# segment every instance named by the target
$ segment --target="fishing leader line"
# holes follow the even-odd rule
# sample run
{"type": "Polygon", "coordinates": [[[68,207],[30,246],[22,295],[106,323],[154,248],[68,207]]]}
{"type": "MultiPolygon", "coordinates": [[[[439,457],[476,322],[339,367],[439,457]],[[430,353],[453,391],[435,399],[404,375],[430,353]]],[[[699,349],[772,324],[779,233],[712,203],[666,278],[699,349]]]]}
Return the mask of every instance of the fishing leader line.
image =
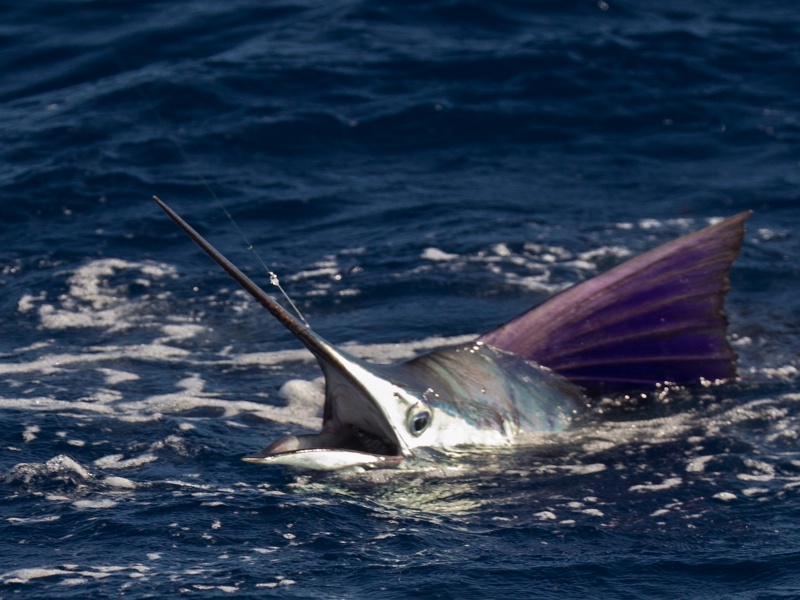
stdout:
{"type": "MultiPolygon", "coordinates": [[[[217,203],[244,242],[246,249],[253,253],[260,265],[268,275],[270,284],[276,287],[294,312],[305,326],[310,328],[310,324],[280,283],[278,275],[270,269],[233,217],[223,202],[191,158],[179,140],[169,133],[170,129],[139,82],[133,80],[132,85],[145,107],[152,115],[164,133],[164,137],[173,144],[200,184],[217,203]]],[[[111,53],[117,65],[121,72],[128,72],[121,57],[115,50],[111,48],[111,53]]]]}

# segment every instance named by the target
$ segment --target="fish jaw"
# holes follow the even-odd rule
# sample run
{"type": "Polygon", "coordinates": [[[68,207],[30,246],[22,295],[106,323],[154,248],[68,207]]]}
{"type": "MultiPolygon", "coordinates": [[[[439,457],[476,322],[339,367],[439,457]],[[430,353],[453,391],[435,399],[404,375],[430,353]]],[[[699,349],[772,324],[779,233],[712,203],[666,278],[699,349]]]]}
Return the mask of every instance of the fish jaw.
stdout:
{"type": "Polygon", "coordinates": [[[381,467],[396,466],[406,458],[412,457],[414,444],[402,430],[402,419],[397,416],[403,414],[418,401],[391,380],[391,367],[372,364],[355,358],[319,338],[315,354],[325,377],[326,394],[322,432],[315,434],[289,435],[273,443],[260,452],[242,459],[250,463],[282,465],[312,470],[334,470],[352,467],[381,467]]]}
{"type": "Polygon", "coordinates": [[[277,441],[258,453],[242,458],[245,462],[264,465],[279,465],[306,470],[333,471],[356,467],[395,467],[403,461],[403,456],[375,454],[359,450],[335,447],[337,443],[346,443],[346,439],[340,439],[327,433],[321,433],[296,436],[290,435],[277,441]]]}

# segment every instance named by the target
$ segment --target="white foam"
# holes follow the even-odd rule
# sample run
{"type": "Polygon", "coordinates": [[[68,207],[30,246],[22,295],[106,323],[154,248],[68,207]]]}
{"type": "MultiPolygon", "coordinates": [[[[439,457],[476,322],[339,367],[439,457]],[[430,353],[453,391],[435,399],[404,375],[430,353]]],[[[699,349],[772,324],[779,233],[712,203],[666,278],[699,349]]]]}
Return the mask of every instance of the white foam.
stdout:
{"type": "Polygon", "coordinates": [[[106,509],[115,507],[118,503],[110,499],[103,499],[93,500],[83,499],[72,502],[72,506],[78,509],[106,509]]]}
{"type": "Polygon", "coordinates": [[[34,309],[37,305],[42,303],[46,298],[46,291],[41,291],[38,295],[34,296],[29,294],[23,294],[18,303],[17,308],[18,312],[25,313],[34,309]]]}
{"type": "Polygon", "coordinates": [[[33,580],[64,575],[73,575],[74,573],[65,569],[51,568],[23,568],[4,573],[0,576],[0,580],[7,584],[26,584],[33,580]]]}
{"type": "Polygon", "coordinates": [[[92,477],[91,473],[80,464],[68,456],[64,455],[58,455],[43,463],[20,463],[11,468],[6,476],[7,480],[19,481],[26,484],[30,483],[35,477],[49,477],[54,475],[74,477],[79,480],[87,480],[92,477]]]}
{"type": "Polygon", "coordinates": [[[340,268],[335,258],[331,256],[325,260],[316,262],[311,269],[302,270],[285,277],[286,281],[292,282],[321,277],[327,279],[335,279],[338,275],[340,278],[340,268]]]}
{"type": "Polygon", "coordinates": [[[37,434],[41,431],[39,425],[27,425],[23,433],[23,440],[27,443],[31,442],[37,439],[37,434]]]}
{"type": "Polygon", "coordinates": [[[629,491],[634,492],[652,492],[661,491],[674,488],[680,486],[683,482],[682,478],[678,477],[666,478],[662,483],[652,484],[640,484],[629,487],[629,491]]]}
{"type": "Polygon", "coordinates": [[[743,481],[764,482],[772,481],[776,476],[769,474],[760,474],[738,473],[737,478],[743,481]]]}
{"type": "Polygon", "coordinates": [[[283,587],[292,585],[296,584],[296,580],[289,579],[282,576],[277,576],[275,582],[256,583],[256,588],[269,588],[267,589],[275,588],[280,586],[283,587]]]}
{"type": "Polygon", "coordinates": [[[600,463],[593,463],[591,464],[561,465],[556,466],[557,470],[566,471],[575,475],[585,475],[602,472],[607,469],[607,465],[600,463]]]}
{"type": "Polygon", "coordinates": [[[79,585],[87,583],[92,580],[100,580],[108,578],[111,574],[129,572],[130,578],[146,572],[151,568],[138,564],[127,566],[114,565],[94,566],[82,568],[78,565],[70,564],[64,564],[55,567],[51,566],[33,567],[16,569],[0,574],[0,582],[7,584],[26,584],[41,579],[59,578],[57,583],[61,585],[79,585]]]}
{"type": "Polygon", "coordinates": [[[151,344],[137,344],[125,346],[107,346],[103,348],[87,348],[88,352],[84,354],[51,354],[38,357],[28,362],[10,363],[0,363],[0,374],[24,374],[37,372],[46,375],[56,374],[66,368],[79,365],[84,366],[94,363],[117,362],[123,359],[157,359],[169,362],[188,357],[190,353],[186,350],[157,343],[151,344]]]}
{"type": "Polygon", "coordinates": [[[324,378],[320,377],[310,381],[304,380],[290,380],[283,384],[279,391],[280,396],[291,403],[295,403],[301,405],[317,405],[321,411],[325,391],[324,388],[324,378]]]}
{"type": "Polygon", "coordinates": [[[729,492],[720,492],[713,495],[713,498],[720,500],[724,502],[730,502],[736,500],[737,496],[733,493],[729,492]]]}
{"type": "Polygon", "coordinates": [[[658,228],[662,226],[661,221],[654,219],[641,219],[638,223],[639,227],[646,230],[658,228]]]}
{"type": "Polygon", "coordinates": [[[156,340],[156,342],[165,344],[170,342],[183,341],[194,337],[207,330],[205,326],[194,324],[168,324],[160,327],[164,335],[156,340]]]}
{"type": "Polygon", "coordinates": [[[448,253],[437,248],[429,247],[422,252],[421,257],[423,260],[436,261],[450,261],[455,260],[459,256],[456,254],[448,253]]]}
{"type": "Polygon", "coordinates": [[[589,270],[594,269],[597,259],[606,259],[610,257],[620,261],[629,258],[632,254],[629,249],[619,246],[606,246],[580,253],[578,257],[583,264],[583,268],[589,270]]]}
{"type": "Polygon", "coordinates": [[[766,376],[767,378],[772,379],[788,381],[793,381],[797,379],[800,372],[795,365],[786,365],[779,367],[763,367],[757,370],[757,372],[766,376]]]}
{"type": "Polygon", "coordinates": [[[45,303],[42,295],[37,297],[29,296],[19,308],[23,312],[30,311],[35,303],[40,303],[38,313],[43,328],[53,330],[84,327],[105,329],[112,332],[131,327],[135,322],[148,321],[147,312],[143,310],[145,299],[134,301],[128,300],[127,284],[112,285],[110,279],[122,271],[132,271],[131,277],[135,284],[148,289],[154,280],[177,276],[175,269],[165,264],[132,262],[119,259],[108,258],[93,261],[77,269],[68,279],[69,292],[60,296],[58,305],[45,303]]]}
{"type": "Polygon", "coordinates": [[[40,523],[48,523],[53,522],[58,520],[62,517],[58,515],[47,515],[49,516],[35,517],[24,518],[18,517],[8,517],[6,520],[10,523],[16,525],[24,525],[40,523]]]}
{"type": "Polygon", "coordinates": [[[108,455],[97,459],[92,463],[97,467],[108,470],[111,469],[120,469],[136,468],[149,463],[155,462],[158,458],[154,453],[149,452],[137,456],[125,459],[123,454],[108,455]]]}
{"type": "Polygon", "coordinates": [[[429,247],[423,250],[421,257],[425,262],[400,275],[405,279],[415,278],[432,272],[443,271],[450,273],[455,273],[482,268],[499,277],[504,283],[518,286],[537,293],[555,293],[569,285],[569,281],[559,282],[552,281],[552,276],[555,268],[568,269],[579,272],[575,280],[585,279],[597,273],[598,269],[595,259],[599,257],[616,256],[627,256],[629,251],[618,246],[603,247],[576,257],[572,251],[565,247],[535,243],[525,243],[520,251],[514,249],[508,244],[500,242],[493,245],[488,250],[480,250],[471,254],[457,254],[434,247],[429,247]]]}
{"type": "Polygon", "coordinates": [[[707,463],[715,457],[712,455],[706,455],[693,458],[687,462],[686,471],[692,473],[700,473],[704,472],[707,463]]]}
{"type": "Polygon", "coordinates": [[[117,476],[108,476],[102,479],[103,484],[109,487],[117,489],[121,489],[130,490],[135,489],[139,486],[137,484],[129,479],[117,476]]]}

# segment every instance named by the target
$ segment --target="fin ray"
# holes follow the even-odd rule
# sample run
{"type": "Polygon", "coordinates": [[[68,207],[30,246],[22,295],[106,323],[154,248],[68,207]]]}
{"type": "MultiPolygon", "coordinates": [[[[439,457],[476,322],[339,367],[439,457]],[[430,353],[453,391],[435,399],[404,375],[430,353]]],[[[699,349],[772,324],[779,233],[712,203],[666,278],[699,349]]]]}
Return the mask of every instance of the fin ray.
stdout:
{"type": "Polygon", "coordinates": [[[727,320],[723,312],[723,299],[729,289],[728,270],[739,251],[744,231],[743,223],[752,213],[745,212],[656,248],[624,263],[605,273],[567,289],[541,304],[481,336],[478,340],[546,366],[587,387],[612,383],[653,384],[666,381],[682,384],[704,379],[714,380],[735,378],[735,356],[726,338],[727,320]]]}

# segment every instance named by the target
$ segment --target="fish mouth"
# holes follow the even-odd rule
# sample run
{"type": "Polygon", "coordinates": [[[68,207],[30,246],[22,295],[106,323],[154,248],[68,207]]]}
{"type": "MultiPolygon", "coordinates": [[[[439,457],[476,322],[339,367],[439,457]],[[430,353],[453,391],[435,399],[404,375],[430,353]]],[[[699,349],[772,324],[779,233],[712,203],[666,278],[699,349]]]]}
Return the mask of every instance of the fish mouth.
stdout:
{"type": "Polygon", "coordinates": [[[399,447],[394,441],[379,434],[371,433],[352,425],[346,425],[335,432],[325,431],[317,434],[289,435],[274,442],[256,455],[247,458],[264,457],[304,450],[322,451],[326,450],[339,451],[350,451],[376,455],[403,457],[399,447]]]}
{"type": "Polygon", "coordinates": [[[337,470],[350,467],[360,467],[395,466],[405,459],[400,447],[395,441],[377,433],[370,432],[353,425],[342,425],[335,431],[324,431],[317,434],[289,435],[271,444],[259,453],[244,457],[243,460],[250,463],[279,465],[316,470],[337,470]]]}
{"type": "Polygon", "coordinates": [[[363,430],[354,426],[350,426],[350,430],[353,438],[357,443],[353,446],[348,446],[346,448],[354,451],[377,455],[402,457],[399,447],[396,443],[381,436],[363,430]]]}
{"type": "Polygon", "coordinates": [[[388,415],[387,408],[396,401],[383,366],[369,365],[333,348],[324,355],[317,357],[325,376],[326,390],[322,432],[314,434],[289,435],[271,444],[260,452],[243,458],[247,462],[259,464],[276,464],[315,470],[332,470],[358,466],[395,466],[412,453],[398,434],[388,415]]]}

